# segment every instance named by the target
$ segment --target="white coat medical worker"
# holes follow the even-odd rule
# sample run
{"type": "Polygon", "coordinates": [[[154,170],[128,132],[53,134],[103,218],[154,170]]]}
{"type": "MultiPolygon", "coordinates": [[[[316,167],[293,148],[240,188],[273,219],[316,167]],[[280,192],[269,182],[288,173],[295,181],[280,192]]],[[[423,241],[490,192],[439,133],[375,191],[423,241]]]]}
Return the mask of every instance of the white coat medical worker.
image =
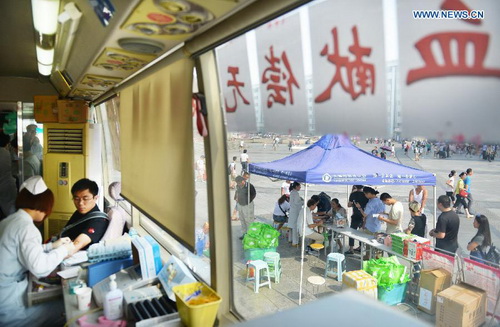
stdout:
{"type": "Polygon", "coordinates": [[[62,326],[65,322],[64,315],[64,307],[62,300],[43,303],[31,307],[27,307],[28,276],[29,272],[38,277],[44,277],[48,275],[60,264],[63,259],[73,252],[74,246],[68,237],[49,244],[42,244],[42,237],[34,223],[40,223],[51,213],[55,198],[40,176],[33,176],[22,184],[16,200],[16,212],[8,216],[0,222],[0,326],[62,326]]]}

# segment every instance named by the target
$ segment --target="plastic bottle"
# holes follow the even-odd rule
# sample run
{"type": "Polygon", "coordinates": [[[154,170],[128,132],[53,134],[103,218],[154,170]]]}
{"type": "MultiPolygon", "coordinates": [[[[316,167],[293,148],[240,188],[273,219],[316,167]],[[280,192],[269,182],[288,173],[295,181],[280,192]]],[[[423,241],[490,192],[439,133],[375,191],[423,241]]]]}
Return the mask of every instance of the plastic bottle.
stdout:
{"type": "Polygon", "coordinates": [[[111,290],[106,294],[105,299],[103,302],[104,312],[106,319],[111,320],[115,320],[120,319],[123,315],[123,291],[117,288],[117,284],[115,281],[117,275],[113,274],[109,277],[111,281],[109,285],[111,290]]]}

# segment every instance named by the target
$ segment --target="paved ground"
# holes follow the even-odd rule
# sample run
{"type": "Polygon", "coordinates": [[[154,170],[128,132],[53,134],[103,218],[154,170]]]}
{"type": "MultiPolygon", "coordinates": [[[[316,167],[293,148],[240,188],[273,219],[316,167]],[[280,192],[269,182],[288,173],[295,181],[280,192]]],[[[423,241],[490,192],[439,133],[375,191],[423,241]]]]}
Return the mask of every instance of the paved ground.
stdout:
{"type": "MultiPolygon", "coordinates": [[[[287,309],[298,305],[300,276],[300,250],[289,246],[286,241],[281,240],[278,250],[282,257],[283,277],[279,284],[272,284],[273,289],[262,288],[258,294],[253,293],[251,286],[245,283],[245,261],[241,242],[237,237],[241,235],[239,221],[232,222],[233,234],[234,290],[237,295],[235,305],[240,314],[247,319],[287,309]]],[[[500,244],[500,204],[495,188],[500,183],[500,162],[496,161],[490,163],[476,158],[466,158],[460,155],[447,159],[422,158],[419,162],[415,162],[401,151],[397,151],[397,157],[388,159],[410,166],[426,170],[435,173],[437,177],[437,195],[445,194],[444,187],[447,175],[452,168],[459,172],[471,167],[475,173],[472,186],[475,202],[473,212],[486,214],[491,221],[493,243],[500,244]]],[[[266,177],[252,175],[251,180],[257,190],[258,195],[255,201],[255,213],[258,221],[270,223],[275,201],[280,197],[280,188],[282,181],[273,181],[266,177]]],[[[307,276],[324,275],[324,254],[319,258],[311,257],[304,263],[303,294],[302,302],[312,301],[316,298],[336,293],[341,290],[341,284],[332,278],[327,278],[327,283],[314,293],[312,287],[307,282],[307,276]]],[[[286,145],[281,145],[274,151],[269,144],[265,149],[261,143],[250,143],[246,143],[251,162],[262,162],[275,160],[291,154],[286,145]]],[[[345,208],[347,201],[347,186],[334,186],[310,185],[308,196],[324,191],[332,197],[337,197],[345,208]]],[[[462,214],[461,225],[459,235],[459,244],[464,249],[475,233],[471,220],[467,220],[462,214]]],[[[387,192],[399,200],[407,207],[408,194],[410,190],[407,186],[386,186],[377,188],[383,192],[387,192]]],[[[420,319],[433,323],[434,317],[405,306],[398,306],[394,310],[404,310],[420,319]]],[[[235,142],[230,144],[229,158],[240,155],[235,142]]],[[[347,270],[359,269],[359,262],[352,260],[347,261],[347,270]]],[[[373,145],[360,144],[360,147],[368,151],[372,149],[373,145]]],[[[434,203],[431,186],[429,187],[430,203],[434,203]]],[[[409,212],[406,216],[402,226],[406,226],[409,219],[409,212]]],[[[432,221],[432,215],[428,215],[428,220],[432,221]]],[[[428,207],[432,211],[432,206],[428,207]]]]}

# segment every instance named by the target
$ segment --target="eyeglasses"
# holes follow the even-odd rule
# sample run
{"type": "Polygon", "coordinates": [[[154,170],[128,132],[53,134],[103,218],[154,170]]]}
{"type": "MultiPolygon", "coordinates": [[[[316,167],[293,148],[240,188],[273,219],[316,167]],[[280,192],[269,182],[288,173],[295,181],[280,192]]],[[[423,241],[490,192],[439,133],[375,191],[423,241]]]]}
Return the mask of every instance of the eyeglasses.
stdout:
{"type": "Polygon", "coordinates": [[[87,203],[93,199],[95,198],[93,197],[85,197],[81,198],[77,197],[73,197],[73,201],[77,203],[80,203],[82,201],[85,203],[87,203]]]}

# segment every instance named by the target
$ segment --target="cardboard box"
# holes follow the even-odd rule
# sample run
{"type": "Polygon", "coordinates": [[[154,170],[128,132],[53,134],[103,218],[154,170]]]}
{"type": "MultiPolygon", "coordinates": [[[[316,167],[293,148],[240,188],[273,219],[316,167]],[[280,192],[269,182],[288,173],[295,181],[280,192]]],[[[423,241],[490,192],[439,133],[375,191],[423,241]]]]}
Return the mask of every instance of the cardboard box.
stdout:
{"type": "Polygon", "coordinates": [[[88,119],[88,109],[89,111],[88,103],[84,100],[57,100],[58,114],[58,119],[59,123],[86,123],[88,119]]]}
{"type": "Polygon", "coordinates": [[[412,238],[408,239],[404,241],[404,254],[407,258],[415,260],[422,260],[423,251],[423,247],[426,246],[430,246],[431,244],[430,240],[428,239],[413,235],[412,238]]]}
{"type": "Polygon", "coordinates": [[[447,288],[451,285],[451,273],[443,268],[438,268],[436,269],[432,269],[422,270],[421,273],[419,285],[419,294],[418,309],[430,314],[434,315],[436,312],[436,294],[447,288]]]}
{"type": "Polygon", "coordinates": [[[58,95],[54,96],[34,96],[34,114],[35,120],[39,123],[58,123],[58,95]]]}
{"type": "Polygon", "coordinates": [[[437,294],[436,302],[437,306],[436,326],[441,327],[474,327],[479,326],[485,322],[486,318],[486,302],[487,296],[485,291],[476,287],[463,283],[454,285],[437,294]]]}
{"type": "Polygon", "coordinates": [[[367,295],[372,298],[378,299],[377,286],[377,280],[372,276],[365,271],[361,270],[356,270],[358,271],[353,271],[345,272],[342,277],[343,289],[349,288],[353,288],[362,293],[367,295]]]}

